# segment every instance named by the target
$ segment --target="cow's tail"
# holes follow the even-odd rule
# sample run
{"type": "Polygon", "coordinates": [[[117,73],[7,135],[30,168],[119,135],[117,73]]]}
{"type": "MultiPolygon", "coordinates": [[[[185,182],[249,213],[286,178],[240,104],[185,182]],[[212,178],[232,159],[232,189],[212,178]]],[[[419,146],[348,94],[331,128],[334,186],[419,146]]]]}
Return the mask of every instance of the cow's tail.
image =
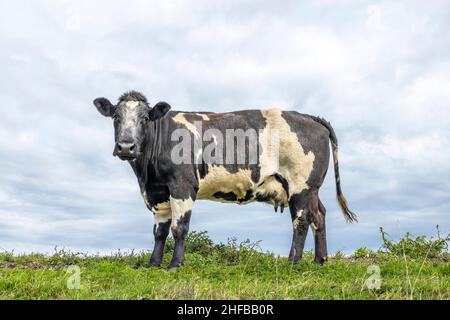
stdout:
{"type": "Polygon", "coordinates": [[[346,220],[351,223],[352,222],[357,222],[357,218],[356,214],[351,211],[348,207],[347,201],[344,196],[342,190],[340,182],[339,166],[338,153],[338,143],[336,135],[333,128],[329,122],[322,118],[316,117],[312,117],[315,121],[321,124],[327,128],[330,134],[329,137],[331,142],[333,155],[334,165],[335,177],[337,196],[337,200],[346,220]]]}

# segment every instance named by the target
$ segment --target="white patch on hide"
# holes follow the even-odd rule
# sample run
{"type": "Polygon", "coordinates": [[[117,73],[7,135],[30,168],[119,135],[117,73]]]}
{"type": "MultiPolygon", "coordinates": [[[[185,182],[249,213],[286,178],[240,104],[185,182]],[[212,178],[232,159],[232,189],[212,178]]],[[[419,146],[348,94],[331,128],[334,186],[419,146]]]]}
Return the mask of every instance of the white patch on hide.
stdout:
{"type": "Polygon", "coordinates": [[[127,107],[132,109],[136,108],[139,104],[139,101],[129,100],[131,101],[127,101],[126,104],[127,107]]]}
{"type": "Polygon", "coordinates": [[[293,221],[293,225],[294,229],[297,229],[299,223],[301,218],[302,218],[303,212],[303,210],[299,210],[296,214],[296,216],[294,220],[293,221]]]}
{"type": "Polygon", "coordinates": [[[290,195],[295,194],[309,188],[307,181],[313,169],[315,155],[311,151],[305,154],[302,146],[298,140],[297,134],[291,130],[290,126],[282,116],[282,112],[279,108],[260,111],[266,120],[266,126],[260,133],[259,139],[262,149],[260,160],[260,169],[261,183],[266,177],[278,173],[288,181],[290,195]],[[278,150],[278,159],[273,157],[273,150],[277,150],[277,146],[273,146],[272,137],[274,133],[280,136],[278,150]]]}
{"type": "Polygon", "coordinates": [[[244,198],[248,190],[253,190],[254,186],[254,183],[251,178],[251,171],[247,169],[241,169],[235,173],[228,172],[224,166],[208,165],[208,172],[206,176],[199,181],[199,190],[197,196],[198,199],[204,199],[225,202],[229,202],[219,198],[215,198],[213,195],[218,192],[228,193],[233,192],[236,196],[238,200],[244,198]]]}
{"type": "Polygon", "coordinates": [[[195,138],[200,138],[200,135],[198,131],[196,126],[190,122],[185,118],[185,113],[178,113],[177,115],[172,118],[176,123],[179,123],[185,126],[190,132],[194,134],[195,138]]]}
{"type": "Polygon", "coordinates": [[[178,222],[188,211],[192,210],[194,202],[190,196],[188,199],[177,199],[170,196],[170,205],[172,213],[172,219],[171,226],[172,230],[176,230],[178,222]]]}

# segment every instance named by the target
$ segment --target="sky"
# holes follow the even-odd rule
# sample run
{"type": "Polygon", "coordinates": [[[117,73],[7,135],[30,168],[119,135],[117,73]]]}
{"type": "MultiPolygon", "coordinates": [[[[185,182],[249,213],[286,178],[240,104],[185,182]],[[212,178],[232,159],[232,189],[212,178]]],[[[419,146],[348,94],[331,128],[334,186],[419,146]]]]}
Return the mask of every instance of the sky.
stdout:
{"type": "MultiPolygon", "coordinates": [[[[268,1],[235,0],[203,1],[57,1],[2,1],[0,6],[0,250],[52,252],[55,246],[76,251],[108,253],[120,249],[150,250],[153,246],[153,215],[146,209],[135,177],[129,165],[112,156],[114,142],[112,121],[101,116],[92,104],[93,99],[103,96],[115,101],[123,92],[133,89],[143,92],[152,105],[162,100],[169,102],[174,110],[215,112],[274,107],[322,116],[332,123],[340,142],[340,164],[342,185],[351,209],[358,214],[359,224],[346,224],[336,201],[332,167],[319,194],[327,209],[328,250],[350,252],[358,247],[380,248],[380,226],[395,240],[407,232],[435,237],[438,224],[442,234],[450,231],[450,61],[450,3],[446,1],[366,1],[362,0],[268,1]]],[[[192,214],[191,230],[207,230],[214,242],[225,242],[231,237],[260,241],[261,248],[284,256],[289,253],[292,231],[289,213],[275,213],[272,206],[261,204],[239,205],[197,201],[192,214]]],[[[306,246],[308,250],[314,246],[310,234],[306,246]]]]}

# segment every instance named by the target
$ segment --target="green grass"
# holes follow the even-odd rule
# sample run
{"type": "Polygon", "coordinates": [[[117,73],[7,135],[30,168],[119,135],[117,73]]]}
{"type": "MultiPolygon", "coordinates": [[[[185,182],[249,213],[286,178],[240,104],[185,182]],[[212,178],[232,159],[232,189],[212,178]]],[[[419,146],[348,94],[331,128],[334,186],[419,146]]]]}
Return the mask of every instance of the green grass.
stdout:
{"type": "MultiPolygon", "coordinates": [[[[377,251],[364,248],[358,249],[352,257],[346,257],[338,251],[324,266],[315,265],[311,252],[306,252],[300,265],[292,265],[284,258],[261,252],[257,245],[250,242],[238,243],[233,239],[227,244],[214,245],[205,232],[191,233],[188,240],[185,266],[174,272],[169,272],[164,269],[147,269],[143,267],[149,258],[149,253],[119,252],[112,256],[93,256],[56,250],[52,257],[39,254],[17,255],[6,252],[0,253],[0,299],[450,299],[450,259],[447,245],[450,238],[427,239],[423,237],[413,238],[408,234],[398,242],[388,241],[388,235],[382,231],[383,247],[377,251]],[[81,272],[79,289],[68,289],[68,283],[73,284],[73,273],[68,266],[78,266],[81,272]],[[378,267],[381,274],[381,286],[377,289],[369,289],[367,284],[374,283],[374,273],[378,267]]],[[[170,239],[165,257],[165,266],[168,262],[174,241],[170,239]]]]}

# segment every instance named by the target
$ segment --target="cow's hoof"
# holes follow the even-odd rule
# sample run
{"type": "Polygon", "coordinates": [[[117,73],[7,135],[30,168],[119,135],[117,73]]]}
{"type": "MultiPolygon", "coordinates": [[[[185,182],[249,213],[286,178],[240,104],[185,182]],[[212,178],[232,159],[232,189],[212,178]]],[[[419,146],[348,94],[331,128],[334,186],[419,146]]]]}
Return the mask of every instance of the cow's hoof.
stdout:
{"type": "Polygon", "coordinates": [[[168,267],[167,268],[168,271],[171,272],[177,271],[181,266],[181,263],[170,263],[168,267]]]}
{"type": "Polygon", "coordinates": [[[148,269],[155,268],[159,268],[161,264],[161,263],[154,262],[150,262],[146,264],[145,265],[144,267],[148,269]]]}
{"type": "Polygon", "coordinates": [[[317,264],[322,265],[327,261],[327,257],[315,257],[314,262],[317,264]]]}
{"type": "Polygon", "coordinates": [[[177,266],[179,267],[167,267],[167,271],[170,272],[174,272],[179,271],[177,270],[181,267],[177,266]]]}

